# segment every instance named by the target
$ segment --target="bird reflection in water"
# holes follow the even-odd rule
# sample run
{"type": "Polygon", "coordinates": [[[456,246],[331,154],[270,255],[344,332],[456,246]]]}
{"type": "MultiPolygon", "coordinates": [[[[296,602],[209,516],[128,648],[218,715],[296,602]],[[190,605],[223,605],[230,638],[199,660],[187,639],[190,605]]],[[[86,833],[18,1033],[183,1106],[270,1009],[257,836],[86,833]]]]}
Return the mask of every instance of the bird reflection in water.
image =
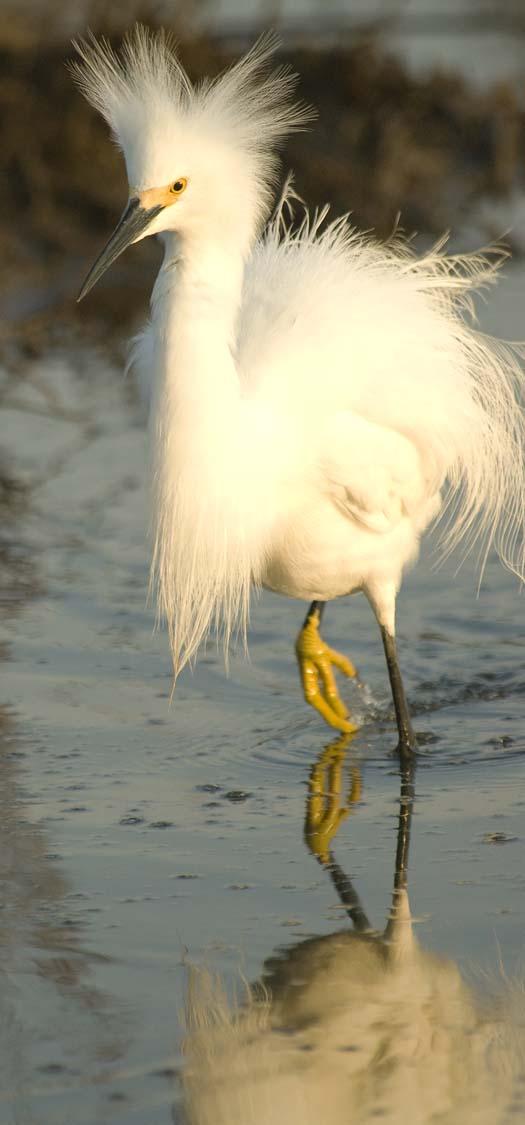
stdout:
{"type": "Polygon", "coordinates": [[[418,1125],[495,1125],[525,1119],[525,1026],[523,988],[501,976],[478,993],[464,981],[455,962],[422,948],[414,934],[407,889],[407,868],[414,794],[414,768],[409,763],[401,766],[400,798],[392,905],[384,932],[373,929],[352,882],[334,857],[333,842],[343,820],[358,807],[361,783],[358,767],[353,766],[346,799],[345,761],[350,735],[326,747],[310,774],[304,841],[331,878],[353,928],[302,941],[266,961],[261,981],[247,988],[245,1003],[231,1006],[221,981],[206,970],[191,968],[187,997],[184,1087],[186,1121],[191,1125],[339,1125],[377,1121],[418,1125]]]}

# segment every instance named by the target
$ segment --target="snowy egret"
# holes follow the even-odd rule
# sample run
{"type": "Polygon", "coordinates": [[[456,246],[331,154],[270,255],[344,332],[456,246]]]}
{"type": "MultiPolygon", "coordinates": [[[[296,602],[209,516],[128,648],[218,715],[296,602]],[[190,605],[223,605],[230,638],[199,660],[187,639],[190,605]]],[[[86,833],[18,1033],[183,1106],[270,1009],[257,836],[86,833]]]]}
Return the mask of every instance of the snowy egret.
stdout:
{"type": "Polygon", "coordinates": [[[305,697],[333,727],[347,733],[355,729],[339,696],[333,669],[352,677],[354,665],[323,642],[318,628],[326,600],[361,591],[367,596],[381,629],[402,751],[410,752],[415,743],[396,651],[394,606],[405,567],[416,559],[420,535],[442,510],[450,514],[442,537],[446,549],[479,541],[482,564],[491,546],[523,578],[525,416],[519,401],[523,379],[517,350],[480,334],[466,319],[473,289],[493,280],[498,262],[484,256],[445,256],[442,244],[419,260],[399,238],[384,246],[352,230],[346,217],[327,223],[325,209],[294,227],[283,200],[262,234],[271,207],[278,142],[310,119],[311,111],[293,101],[295,77],[287,68],[267,68],[276,42],[268,35],[220,77],[193,87],[167,36],[138,27],[127,36],[119,55],[104,41],[82,40],[73,70],[83,92],[106,119],[125,156],[131,198],[116,229],[83,283],[81,298],[128,245],[154,233],[164,241],[164,258],[152,293],[150,322],[135,344],[134,358],[152,380],[153,514],[152,580],[160,615],[167,620],[176,675],[213,629],[223,636],[226,654],[233,630],[246,636],[251,587],[262,587],[312,603],[296,646],[305,697]]]}

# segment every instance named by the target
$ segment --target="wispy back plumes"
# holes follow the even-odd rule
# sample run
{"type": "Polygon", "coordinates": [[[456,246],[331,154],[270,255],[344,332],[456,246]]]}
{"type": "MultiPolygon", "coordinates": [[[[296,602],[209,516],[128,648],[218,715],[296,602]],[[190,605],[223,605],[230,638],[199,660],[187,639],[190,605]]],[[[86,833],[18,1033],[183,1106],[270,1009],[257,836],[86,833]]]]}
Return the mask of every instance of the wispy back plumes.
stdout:
{"type": "MultiPolygon", "coordinates": [[[[264,568],[296,499],[325,464],[327,453],[310,437],[313,418],[318,435],[334,403],[376,426],[396,431],[418,452],[428,498],[443,492],[441,555],[458,547],[463,556],[477,545],[481,575],[488,552],[494,547],[505,565],[522,579],[525,573],[525,418],[522,402],[523,374],[520,349],[487,336],[470,323],[472,295],[495,280],[502,255],[446,256],[441,243],[420,259],[400,236],[384,246],[352,230],[345,216],[327,224],[325,211],[294,226],[285,219],[285,200],[247,264],[235,346],[240,382],[246,392],[238,408],[225,408],[227,417],[212,416],[206,438],[192,429],[190,444],[176,440],[177,417],[168,422],[165,405],[156,415],[156,518],[153,575],[162,615],[168,622],[177,672],[191,658],[211,631],[221,636],[226,653],[232,636],[239,632],[245,642],[251,584],[263,581],[264,568]],[[257,403],[264,410],[276,411],[265,435],[255,420],[257,403]],[[316,377],[319,349],[323,355],[322,379],[316,377]]],[[[419,494],[404,494],[401,510],[423,529],[431,517],[419,494]]],[[[349,496],[343,509],[372,526],[372,514],[360,513],[349,496]]],[[[352,459],[358,461],[357,443],[347,440],[348,484],[352,459]]],[[[370,469],[361,484],[367,489],[374,479],[370,469]]]]}

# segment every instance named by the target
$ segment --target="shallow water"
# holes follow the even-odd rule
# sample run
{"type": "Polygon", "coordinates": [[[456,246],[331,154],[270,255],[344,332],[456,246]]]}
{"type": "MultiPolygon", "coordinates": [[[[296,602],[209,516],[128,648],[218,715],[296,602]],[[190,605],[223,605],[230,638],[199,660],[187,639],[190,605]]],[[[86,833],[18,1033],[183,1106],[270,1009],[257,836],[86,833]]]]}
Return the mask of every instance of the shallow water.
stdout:
{"type": "MultiPolygon", "coordinates": [[[[16,474],[30,486],[30,510],[21,523],[22,537],[36,562],[43,593],[4,621],[3,699],[8,708],[2,729],[0,847],[3,889],[0,934],[0,1122],[4,1125],[100,1123],[158,1125],[181,1120],[181,1039],[189,964],[204,963],[223,977],[230,991],[240,975],[253,981],[276,950],[351,926],[329,874],[304,845],[303,827],[310,769],[331,737],[300,697],[292,645],[304,608],[266,593],[253,608],[249,662],[237,655],[226,680],[220,657],[211,649],[193,674],[183,674],[171,706],[167,641],[153,630],[153,611],[145,606],[146,571],[143,427],[132,387],[92,355],[40,362],[3,395],[3,441],[16,474]]],[[[524,947],[525,677],[524,604],[513,579],[491,559],[478,600],[472,566],[433,570],[431,549],[407,580],[399,602],[400,652],[422,746],[416,779],[408,885],[420,947],[444,954],[464,970],[518,970],[524,947]]],[[[324,632],[333,645],[351,653],[366,687],[348,687],[348,696],[363,725],[342,766],[342,804],[359,767],[362,790],[332,844],[335,858],[356,889],[372,924],[381,930],[387,921],[394,873],[399,794],[394,728],[379,638],[367,604],[355,597],[328,608],[324,632]]],[[[501,289],[484,320],[487,327],[518,335],[523,277],[515,272],[501,289]]],[[[517,1121],[523,1110],[513,1094],[505,1110],[517,1121]]]]}

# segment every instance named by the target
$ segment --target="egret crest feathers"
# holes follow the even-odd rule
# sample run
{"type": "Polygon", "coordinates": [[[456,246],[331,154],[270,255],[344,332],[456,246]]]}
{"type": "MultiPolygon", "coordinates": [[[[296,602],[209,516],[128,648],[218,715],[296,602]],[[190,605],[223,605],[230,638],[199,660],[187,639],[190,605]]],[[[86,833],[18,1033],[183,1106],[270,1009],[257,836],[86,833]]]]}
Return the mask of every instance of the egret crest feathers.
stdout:
{"type": "Polygon", "coordinates": [[[298,76],[286,65],[269,71],[269,64],[280,42],[272,32],[261,36],[250,51],[236,63],[214,79],[206,79],[197,84],[192,83],[177,56],[174,39],[170,34],[138,25],[125,36],[120,52],[116,52],[105,38],[98,40],[92,35],[74,42],[80,60],[70,64],[73,76],[86,98],[105,118],[125,156],[130,182],[141,189],[153,185],[140,182],[144,168],[153,167],[144,157],[145,150],[150,159],[154,150],[174,157],[181,135],[226,142],[254,159],[261,182],[270,181],[276,164],[273,148],[290,132],[301,128],[316,115],[307,105],[292,101],[298,76]]]}

